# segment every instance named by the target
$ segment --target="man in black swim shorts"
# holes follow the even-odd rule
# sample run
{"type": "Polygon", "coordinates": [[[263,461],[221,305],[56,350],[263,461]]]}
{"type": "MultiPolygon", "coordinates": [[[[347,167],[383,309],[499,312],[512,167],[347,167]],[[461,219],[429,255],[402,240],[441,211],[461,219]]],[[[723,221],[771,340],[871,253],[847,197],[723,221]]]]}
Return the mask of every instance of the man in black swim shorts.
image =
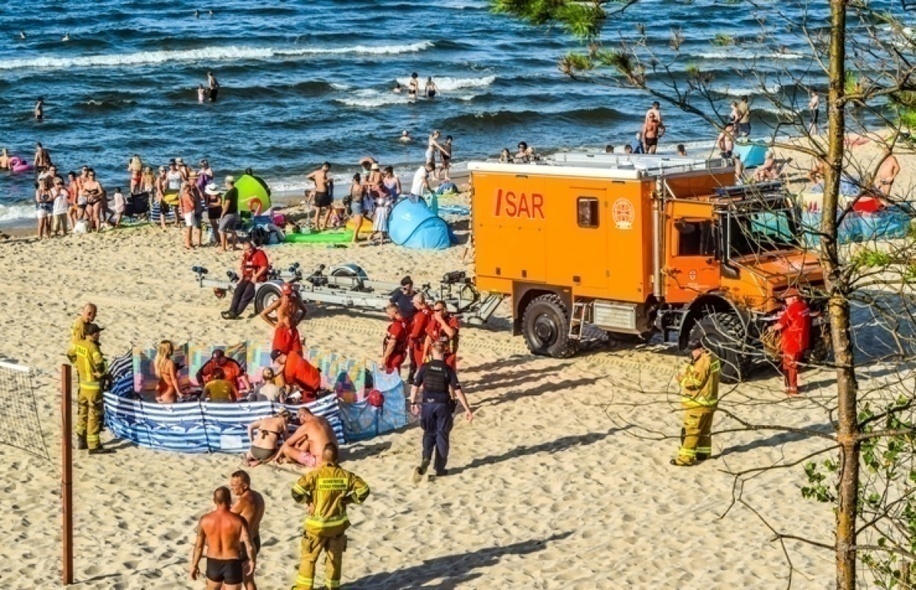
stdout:
{"type": "Polygon", "coordinates": [[[331,193],[331,179],[328,174],[331,166],[329,162],[324,162],[321,167],[307,176],[307,179],[313,181],[315,185],[314,205],[316,209],[315,226],[317,230],[326,229],[332,212],[333,197],[331,193]],[[322,224],[322,209],[326,210],[322,224]]]}
{"type": "Polygon", "coordinates": [[[213,498],[215,510],[201,517],[191,563],[190,578],[196,581],[200,573],[199,562],[203,555],[204,545],[208,549],[206,574],[208,582],[207,589],[242,590],[243,572],[250,576],[255,571],[257,554],[250,539],[248,524],[244,517],[230,511],[231,493],[227,487],[219,487],[214,491],[213,498]],[[243,567],[242,552],[244,548],[247,559],[243,567]]]}

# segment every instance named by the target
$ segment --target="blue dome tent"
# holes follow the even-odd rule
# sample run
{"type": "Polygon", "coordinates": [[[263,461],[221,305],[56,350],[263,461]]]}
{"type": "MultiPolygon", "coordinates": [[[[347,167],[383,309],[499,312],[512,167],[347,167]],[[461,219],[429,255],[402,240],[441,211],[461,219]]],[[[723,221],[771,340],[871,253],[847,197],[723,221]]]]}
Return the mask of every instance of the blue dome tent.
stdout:
{"type": "Polygon", "coordinates": [[[412,200],[405,198],[396,203],[390,215],[389,222],[389,236],[395,244],[415,249],[444,249],[449,247],[455,240],[446,222],[431,211],[423,199],[412,200]]]}

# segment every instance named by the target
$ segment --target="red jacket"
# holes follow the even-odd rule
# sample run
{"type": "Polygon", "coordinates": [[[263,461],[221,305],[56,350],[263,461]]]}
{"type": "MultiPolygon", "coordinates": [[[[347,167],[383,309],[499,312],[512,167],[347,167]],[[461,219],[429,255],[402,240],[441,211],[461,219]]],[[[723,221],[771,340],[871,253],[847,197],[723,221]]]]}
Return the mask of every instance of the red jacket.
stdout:
{"type": "Polygon", "coordinates": [[[316,394],[320,387],[321,383],[321,376],[320,371],[303,358],[299,352],[294,350],[288,353],[283,373],[284,379],[287,384],[297,386],[303,391],[303,401],[312,401],[316,398],[316,394]]]}
{"type": "Polygon", "coordinates": [[[395,319],[389,324],[383,347],[383,354],[387,349],[389,342],[393,339],[395,343],[394,349],[392,354],[402,354],[406,352],[408,347],[409,329],[407,322],[402,319],[395,319]]]}
{"type": "Polygon", "coordinates": [[[782,336],[781,343],[783,352],[787,354],[798,354],[808,349],[810,341],[810,328],[811,324],[809,307],[803,300],[799,299],[788,306],[780,317],[778,323],[782,328],[782,336]]]}

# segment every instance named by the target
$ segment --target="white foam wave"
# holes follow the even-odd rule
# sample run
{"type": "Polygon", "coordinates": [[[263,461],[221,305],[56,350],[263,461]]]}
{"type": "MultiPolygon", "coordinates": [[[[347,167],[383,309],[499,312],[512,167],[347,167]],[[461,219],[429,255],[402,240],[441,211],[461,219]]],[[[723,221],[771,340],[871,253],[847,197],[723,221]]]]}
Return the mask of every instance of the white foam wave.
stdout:
{"type": "Polygon", "coordinates": [[[34,205],[0,205],[0,223],[6,223],[29,219],[34,219],[36,216],[36,211],[34,205]]]}
{"type": "Polygon", "coordinates": [[[422,51],[433,46],[431,40],[405,45],[370,46],[365,45],[331,48],[319,48],[313,47],[286,49],[247,47],[243,46],[212,47],[190,50],[160,51],[139,52],[128,54],[116,54],[70,57],[44,57],[6,60],[0,61],[0,70],[31,69],[61,69],[91,67],[118,67],[172,62],[205,61],[209,62],[220,61],[267,60],[277,57],[292,58],[313,55],[344,54],[389,55],[422,51]]]}
{"type": "Polygon", "coordinates": [[[354,92],[350,97],[335,99],[340,103],[347,106],[359,108],[373,108],[387,105],[398,104],[407,104],[407,99],[406,94],[396,94],[392,92],[381,92],[374,90],[361,90],[354,92]]]}
{"type": "Polygon", "coordinates": [[[763,93],[770,94],[774,94],[780,92],[783,87],[779,84],[774,84],[764,87],[760,86],[752,87],[740,87],[734,86],[722,89],[721,92],[722,94],[736,97],[747,96],[763,93]]]}
{"type": "Polygon", "coordinates": [[[732,50],[728,51],[713,51],[696,53],[691,56],[709,60],[744,60],[761,61],[777,59],[790,60],[805,59],[805,56],[800,54],[787,52],[783,53],[776,52],[766,53],[757,53],[749,51],[743,51],[732,50]]]}
{"type": "MultiPolygon", "coordinates": [[[[456,90],[472,88],[481,88],[489,86],[496,80],[496,75],[484,76],[486,77],[476,78],[446,77],[433,77],[433,80],[439,90],[445,93],[456,90]]],[[[410,80],[409,76],[404,78],[398,78],[398,81],[401,85],[406,87],[410,80]]],[[[420,78],[420,89],[423,90],[425,83],[425,78],[420,78]]]]}

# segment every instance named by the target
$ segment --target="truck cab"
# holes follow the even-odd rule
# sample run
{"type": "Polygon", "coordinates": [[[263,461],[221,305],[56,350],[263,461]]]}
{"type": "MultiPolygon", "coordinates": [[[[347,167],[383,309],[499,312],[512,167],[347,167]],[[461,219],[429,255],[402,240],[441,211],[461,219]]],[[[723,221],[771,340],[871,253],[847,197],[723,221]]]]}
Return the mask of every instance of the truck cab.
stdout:
{"type": "Polygon", "coordinates": [[[519,164],[471,162],[472,220],[478,288],[511,297],[515,332],[524,336],[531,352],[561,357],[574,354],[588,323],[617,336],[645,338],[657,331],[685,346],[690,336],[699,337],[723,360],[723,378],[737,381],[764,352],[759,337],[781,307],[780,294],[791,285],[803,291],[823,285],[823,274],[817,257],[799,246],[796,209],[780,183],[734,187],[734,170],[726,161],[662,156],[625,156],[566,153],[543,162],[519,164]]]}

